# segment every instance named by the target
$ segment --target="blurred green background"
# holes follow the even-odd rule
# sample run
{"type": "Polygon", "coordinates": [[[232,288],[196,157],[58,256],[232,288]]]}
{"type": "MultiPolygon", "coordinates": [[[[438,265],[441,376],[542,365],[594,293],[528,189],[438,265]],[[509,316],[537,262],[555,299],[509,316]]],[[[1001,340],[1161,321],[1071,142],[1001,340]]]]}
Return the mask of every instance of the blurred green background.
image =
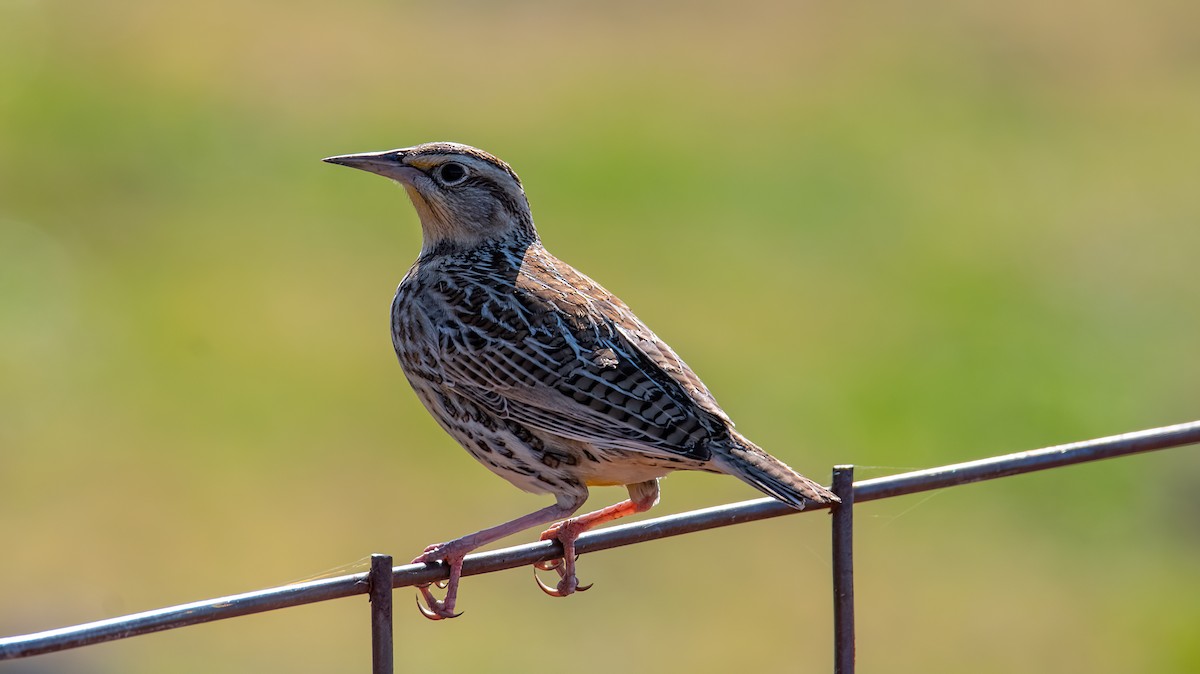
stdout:
{"type": "MultiPolygon", "coordinates": [[[[547,247],[618,293],[703,376],[743,432],[802,471],[826,481],[833,463],[856,463],[863,478],[1200,418],[1200,290],[1195,266],[1200,245],[1200,6],[1190,2],[612,3],[207,2],[0,0],[0,635],[22,633],[286,583],[384,551],[404,562],[425,546],[546,505],[480,468],[428,419],[402,377],[387,336],[390,295],[420,246],[416,218],[402,191],[382,180],[318,162],[327,155],[454,139],[496,152],[522,175],[547,247]]],[[[857,518],[859,661],[864,672],[1194,672],[1200,669],[1200,458],[1194,448],[862,505],[857,518]]],[[[562,602],[542,597],[524,570],[465,581],[460,620],[431,624],[397,591],[397,671],[830,671],[828,524],[821,513],[743,526],[583,557],[579,574],[596,589],[562,602]]],[[[180,630],[6,665],[13,672],[367,671],[368,605],[354,598],[180,630]]],[[[733,479],[684,473],[666,479],[660,515],[759,495],[733,479]]],[[[590,505],[608,505],[624,491],[599,489],[590,505]]]]}

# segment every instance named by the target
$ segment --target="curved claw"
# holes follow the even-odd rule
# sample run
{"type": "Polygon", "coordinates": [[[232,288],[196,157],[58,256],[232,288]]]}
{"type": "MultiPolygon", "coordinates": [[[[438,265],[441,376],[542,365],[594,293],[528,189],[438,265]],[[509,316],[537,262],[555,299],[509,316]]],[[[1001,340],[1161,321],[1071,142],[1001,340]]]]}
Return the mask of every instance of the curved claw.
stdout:
{"type": "Polygon", "coordinates": [[[546,595],[554,597],[563,597],[568,596],[555,587],[549,586],[542,581],[535,570],[534,575],[535,581],[540,590],[544,592],[546,595]]]}
{"type": "MultiPolygon", "coordinates": [[[[430,604],[439,608],[428,607],[422,603],[422,597],[419,595],[416,599],[416,603],[421,614],[425,617],[434,621],[438,621],[449,618],[455,618],[461,616],[462,612],[453,613],[440,610],[440,603],[435,600],[430,604]]],[[[430,597],[426,597],[427,602],[430,597]]]]}
{"type": "Polygon", "coordinates": [[[573,576],[569,579],[563,575],[561,569],[556,568],[562,577],[555,587],[551,587],[542,581],[535,568],[534,575],[535,581],[541,591],[549,596],[556,597],[566,597],[576,592],[583,592],[592,588],[594,584],[579,585],[577,580],[573,576]]]}

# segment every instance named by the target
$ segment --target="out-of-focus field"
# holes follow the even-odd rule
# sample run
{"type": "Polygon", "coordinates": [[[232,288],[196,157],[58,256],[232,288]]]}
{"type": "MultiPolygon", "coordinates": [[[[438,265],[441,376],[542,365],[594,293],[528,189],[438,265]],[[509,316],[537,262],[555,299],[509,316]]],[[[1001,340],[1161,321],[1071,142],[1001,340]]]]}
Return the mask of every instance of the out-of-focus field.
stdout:
{"type": "MultiPolygon", "coordinates": [[[[521,493],[478,466],[436,427],[409,390],[391,352],[387,316],[391,293],[420,246],[416,218],[402,191],[377,178],[319,163],[321,156],[451,139],[480,146],[508,160],[523,177],[546,245],[626,299],[704,378],[744,433],[806,473],[827,481],[830,464],[857,463],[862,478],[1194,419],[1200,416],[1200,14],[1195,3],[720,3],[90,2],[0,0],[0,635],[16,634],[285,583],[383,551],[405,560],[426,546],[549,503],[521,493]]],[[[1180,449],[862,506],[857,515],[859,665],[873,672],[1197,672],[1200,664],[1200,455],[1180,449]]],[[[821,513],[737,527],[582,558],[579,574],[596,589],[565,601],[542,597],[525,571],[465,580],[460,620],[430,624],[397,591],[397,671],[829,671],[831,634],[827,517],[821,513]]],[[[129,640],[4,666],[4,672],[341,672],[369,667],[366,599],[326,603],[129,640]]],[[[661,514],[759,496],[734,479],[684,473],[665,480],[661,514]]],[[[624,492],[602,488],[591,503],[606,506],[624,492]]]]}

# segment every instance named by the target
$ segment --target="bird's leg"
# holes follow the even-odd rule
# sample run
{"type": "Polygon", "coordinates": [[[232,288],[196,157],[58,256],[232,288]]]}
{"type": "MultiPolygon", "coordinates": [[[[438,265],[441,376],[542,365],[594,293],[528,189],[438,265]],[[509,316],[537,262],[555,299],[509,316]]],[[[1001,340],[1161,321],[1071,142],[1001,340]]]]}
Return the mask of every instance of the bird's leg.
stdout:
{"type": "Polygon", "coordinates": [[[475,549],[507,536],[544,523],[566,517],[577,511],[586,499],[587,491],[567,496],[560,495],[557,503],[508,522],[446,542],[429,546],[412,563],[445,563],[449,568],[449,577],[444,581],[438,581],[437,586],[446,589],[445,597],[440,601],[434,596],[429,584],[417,586],[421,596],[417,605],[424,616],[433,620],[457,617],[460,613],[454,613],[464,557],[475,549]]]}
{"type": "Polygon", "coordinates": [[[654,480],[628,485],[629,499],[596,511],[562,521],[552,526],[541,534],[541,540],[558,540],[565,550],[562,559],[535,564],[535,569],[555,570],[561,578],[555,587],[551,587],[542,582],[535,572],[535,580],[542,591],[551,596],[565,597],[577,591],[586,591],[592,585],[580,586],[575,573],[575,540],[583,533],[596,526],[619,518],[649,510],[659,499],[658,480],[654,480]]]}

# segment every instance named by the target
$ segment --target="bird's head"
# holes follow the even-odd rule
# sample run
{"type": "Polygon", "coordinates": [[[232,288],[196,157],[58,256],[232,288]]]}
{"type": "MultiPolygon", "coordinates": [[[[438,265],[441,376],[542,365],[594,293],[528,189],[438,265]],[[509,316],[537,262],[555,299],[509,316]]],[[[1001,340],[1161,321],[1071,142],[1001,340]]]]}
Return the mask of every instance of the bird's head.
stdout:
{"type": "Polygon", "coordinates": [[[467,249],[489,241],[503,239],[511,236],[536,238],[528,203],[518,176],[505,162],[484,151],[459,143],[435,142],[402,149],[327,157],[323,161],[368,171],[394,180],[404,186],[419,216],[423,232],[423,250],[427,252],[442,246],[467,249]]]}

